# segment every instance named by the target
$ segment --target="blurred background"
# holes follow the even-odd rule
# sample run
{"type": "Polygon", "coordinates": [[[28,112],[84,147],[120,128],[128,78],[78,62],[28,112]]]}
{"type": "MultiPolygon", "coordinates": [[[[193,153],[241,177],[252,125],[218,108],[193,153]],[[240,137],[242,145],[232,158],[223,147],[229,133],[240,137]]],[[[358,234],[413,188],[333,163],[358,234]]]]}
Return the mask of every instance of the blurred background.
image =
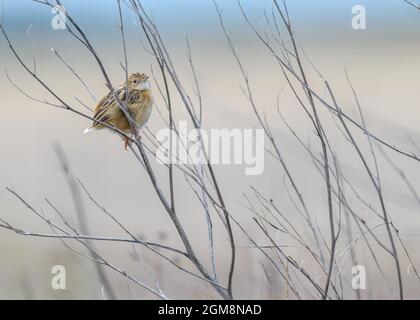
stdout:
{"type": "MultiPolygon", "coordinates": [[[[97,200],[134,233],[145,239],[182,247],[173,225],[162,207],[144,171],[130,152],[124,151],[121,140],[107,132],[81,135],[90,122],[71,113],[32,101],[20,93],[7,79],[5,70],[16,84],[35,98],[55,100],[27,74],[11,53],[4,38],[0,36],[0,117],[0,217],[24,231],[52,233],[50,229],[4,188],[12,188],[35,208],[51,218],[55,215],[44,199],[50,200],[72,223],[78,224],[71,194],[53,146],[59,143],[66,154],[74,175],[80,179],[97,200]]],[[[310,60],[330,83],[343,110],[357,119],[357,109],[344,73],[346,61],[354,87],[358,93],[370,130],[390,143],[414,152],[416,143],[420,146],[419,120],[420,116],[420,12],[400,0],[378,1],[293,0],[287,2],[295,33],[310,60]],[[354,30],[351,25],[353,5],[363,5],[367,12],[367,30],[354,30]]],[[[186,57],[185,34],[188,34],[203,98],[205,128],[258,128],[258,123],[241,89],[245,85],[220,27],[213,2],[209,0],[141,1],[157,24],[180,76],[192,93],[195,84],[186,57]]],[[[275,60],[259,41],[242,17],[236,1],[218,1],[225,23],[249,76],[258,106],[266,114],[279,142],[281,150],[322,230],[328,235],[327,208],[323,184],[310,159],[284,125],[277,112],[276,100],[283,115],[305,141],[316,141],[311,126],[288,87],[275,60]]],[[[0,228],[0,299],[39,299],[102,299],[101,286],[92,263],[70,251],[59,240],[21,236],[0,228]],[[52,265],[66,266],[67,290],[51,289],[52,265]]],[[[64,30],[56,30],[51,27],[52,12],[47,6],[28,0],[4,0],[3,25],[18,52],[31,67],[35,54],[37,74],[73,107],[85,112],[75,97],[92,107],[95,103],[80,83],[54,55],[52,47],[81,75],[97,99],[108,93],[103,78],[90,53],[64,30]]],[[[98,241],[95,245],[111,262],[148,283],[154,284],[146,270],[150,269],[169,298],[217,298],[216,294],[200,281],[184,274],[138,245],[137,251],[144,259],[146,269],[136,259],[131,245],[98,241]]],[[[83,28],[101,58],[114,85],[121,83],[125,75],[120,65],[123,56],[116,1],[62,1],[65,8],[83,28]]],[[[266,154],[264,174],[255,177],[245,176],[243,165],[215,166],[228,207],[251,233],[255,227],[241,203],[252,185],[277,202],[285,212],[294,212],[284,187],[284,173],[278,163],[266,154]]],[[[380,163],[384,190],[390,214],[415,262],[420,267],[420,208],[394,170],[382,159],[380,163]]],[[[237,298],[274,299],[261,268],[261,256],[239,235],[238,240],[238,264],[234,285],[237,298]]],[[[202,258],[207,260],[206,225],[197,201],[193,201],[183,176],[178,174],[175,186],[179,216],[202,258]]],[[[340,158],[343,172],[360,192],[377,207],[375,195],[353,151],[334,127],[334,123],[326,113],[324,119],[331,131],[331,142],[340,158]]],[[[123,4],[130,72],[159,72],[154,59],[144,48],[145,39],[130,10],[123,4]]],[[[387,283],[379,276],[374,267],[367,265],[367,288],[361,297],[386,299],[395,297],[387,288],[396,284],[392,259],[379,252],[385,270],[390,275],[387,283]]],[[[120,230],[84,196],[84,204],[92,235],[124,237],[120,230]]],[[[118,298],[148,299],[153,297],[142,289],[128,284],[125,278],[107,270],[118,298]]],[[[251,21],[261,30],[266,25],[265,12],[271,13],[272,1],[243,0],[242,4],[251,21]]],[[[216,233],[217,267],[222,277],[227,272],[229,252],[224,231],[220,227],[216,233]]],[[[389,152],[390,156],[406,174],[416,188],[420,187],[419,163],[389,152]]],[[[407,298],[420,298],[419,282],[408,272],[409,264],[404,258],[402,264],[407,298]]],[[[310,82],[318,92],[327,95],[317,73],[308,65],[310,82]]],[[[153,133],[165,126],[155,111],[147,126],[153,133]]],[[[188,118],[177,97],[173,102],[177,120],[188,118]]],[[[165,180],[166,170],[153,161],[159,178],[165,180]]],[[[359,246],[356,251],[360,260],[367,256],[366,248],[359,246]]],[[[341,272],[351,277],[351,265],[347,263],[341,272]]],[[[355,298],[352,288],[346,290],[346,298],[355,298]]],[[[162,99],[156,98],[156,107],[163,111],[162,99]]],[[[360,206],[356,209],[362,216],[367,209],[360,206]]],[[[386,232],[378,231],[379,237],[386,241],[386,232]]]]}

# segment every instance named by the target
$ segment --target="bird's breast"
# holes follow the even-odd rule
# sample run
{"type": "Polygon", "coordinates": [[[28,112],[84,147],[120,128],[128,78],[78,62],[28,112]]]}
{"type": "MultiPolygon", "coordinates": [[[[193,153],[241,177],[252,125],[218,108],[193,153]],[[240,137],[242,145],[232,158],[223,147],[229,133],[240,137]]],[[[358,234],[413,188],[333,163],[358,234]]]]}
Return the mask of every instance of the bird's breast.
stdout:
{"type": "Polygon", "coordinates": [[[145,105],[141,108],[140,108],[135,117],[135,119],[139,127],[142,127],[148,120],[150,116],[152,108],[152,103],[150,103],[145,105]]]}
{"type": "Polygon", "coordinates": [[[143,127],[148,120],[151,114],[153,103],[152,95],[146,92],[142,92],[143,95],[139,102],[132,106],[134,110],[134,116],[135,120],[139,127],[139,128],[143,127]]]}

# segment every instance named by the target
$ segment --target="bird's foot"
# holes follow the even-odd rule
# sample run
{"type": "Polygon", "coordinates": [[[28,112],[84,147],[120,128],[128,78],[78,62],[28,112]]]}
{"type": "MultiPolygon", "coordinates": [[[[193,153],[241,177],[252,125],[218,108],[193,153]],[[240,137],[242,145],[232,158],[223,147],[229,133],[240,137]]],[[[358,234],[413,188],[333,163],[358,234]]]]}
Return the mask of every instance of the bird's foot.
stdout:
{"type": "Polygon", "coordinates": [[[139,131],[136,130],[132,130],[131,134],[132,134],[133,139],[136,140],[141,141],[142,139],[142,138],[139,131]]]}
{"type": "Polygon", "coordinates": [[[124,148],[127,152],[128,151],[128,147],[131,146],[132,141],[127,137],[123,137],[124,143],[124,148]]]}

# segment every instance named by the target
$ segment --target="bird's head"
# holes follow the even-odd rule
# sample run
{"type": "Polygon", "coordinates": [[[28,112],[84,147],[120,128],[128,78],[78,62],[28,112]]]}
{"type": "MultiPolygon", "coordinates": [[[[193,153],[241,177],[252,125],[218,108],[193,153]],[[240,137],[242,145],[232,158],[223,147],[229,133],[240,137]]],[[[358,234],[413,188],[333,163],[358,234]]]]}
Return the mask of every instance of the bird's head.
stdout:
{"type": "Polygon", "coordinates": [[[133,89],[144,90],[149,90],[150,88],[149,78],[146,74],[142,73],[143,74],[137,73],[133,73],[135,74],[131,74],[128,78],[128,86],[133,89]]]}

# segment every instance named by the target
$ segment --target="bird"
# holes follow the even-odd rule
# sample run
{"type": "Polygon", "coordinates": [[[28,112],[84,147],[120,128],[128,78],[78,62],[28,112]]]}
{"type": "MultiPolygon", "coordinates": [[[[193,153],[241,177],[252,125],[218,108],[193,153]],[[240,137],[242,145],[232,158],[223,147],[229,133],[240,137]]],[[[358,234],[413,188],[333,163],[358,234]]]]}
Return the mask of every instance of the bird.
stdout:
{"type": "MultiPolygon", "coordinates": [[[[152,111],[153,99],[149,78],[145,73],[132,73],[114,92],[110,92],[99,100],[94,109],[93,119],[96,121],[84,131],[84,134],[100,129],[107,128],[103,123],[115,128],[128,135],[134,135],[133,129],[119,104],[115,99],[116,95],[127,107],[129,113],[136,124],[138,130],[142,129],[149,119],[152,111]]],[[[125,150],[131,143],[130,139],[124,135],[123,139],[125,143],[125,150]]]]}

